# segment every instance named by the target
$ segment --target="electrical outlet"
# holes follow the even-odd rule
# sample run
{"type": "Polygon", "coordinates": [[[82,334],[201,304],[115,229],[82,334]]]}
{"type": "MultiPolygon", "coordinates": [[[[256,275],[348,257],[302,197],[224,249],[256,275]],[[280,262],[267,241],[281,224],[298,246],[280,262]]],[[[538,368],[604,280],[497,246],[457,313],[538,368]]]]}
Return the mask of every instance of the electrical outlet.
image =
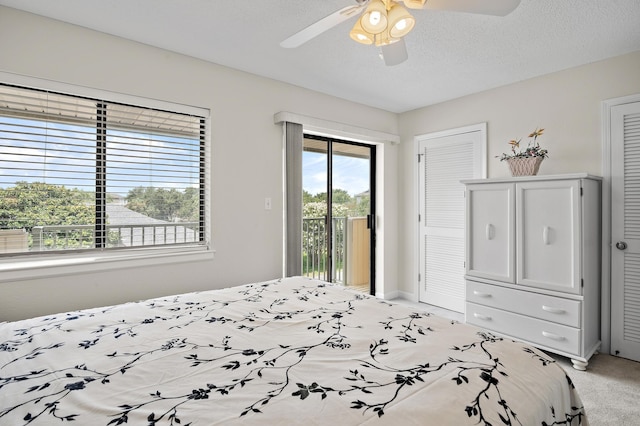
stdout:
{"type": "Polygon", "coordinates": [[[272,208],[272,201],[270,197],[266,197],[268,198],[265,198],[264,205],[265,210],[271,210],[272,208]]]}

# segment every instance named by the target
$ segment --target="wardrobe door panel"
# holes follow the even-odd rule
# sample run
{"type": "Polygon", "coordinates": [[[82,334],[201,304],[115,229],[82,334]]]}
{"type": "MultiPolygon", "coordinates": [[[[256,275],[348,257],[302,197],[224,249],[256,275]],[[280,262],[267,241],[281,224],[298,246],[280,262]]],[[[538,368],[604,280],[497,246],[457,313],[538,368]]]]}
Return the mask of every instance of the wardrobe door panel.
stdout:
{"type": "Polygon", "coordinates": [[[468,206],[467,227],[467,234],[468,240],[466,266],[467,275],[513,283],[515,282],[515,253],[514,249],[515,241],[515,218],[513,194],[515,189],[513,183],[485,185],[481,184],[468,186],[466,195],[468,206]]]}
{"type": "Polygon", "coordinates": [[[581,205],[580,180],[561,180],[559,181],[534,181],[518,183],[516,187],[516,210],[518,219],[516,228],[517,273],[517,284],[528,286],[578,294],[581,292],[580,279],[580,262],[581,256],[580,249],[581,235],[580,231],[581,205]]]}

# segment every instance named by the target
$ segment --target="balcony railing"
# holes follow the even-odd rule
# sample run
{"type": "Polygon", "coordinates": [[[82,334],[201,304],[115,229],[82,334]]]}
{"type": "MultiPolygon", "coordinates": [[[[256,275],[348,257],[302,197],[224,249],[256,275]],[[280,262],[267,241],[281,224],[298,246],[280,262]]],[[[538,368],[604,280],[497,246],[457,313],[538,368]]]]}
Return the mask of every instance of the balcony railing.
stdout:
{"type": "MultiPolygon", "coordinates": [[[[181,223],[147,224],[131,224],[107,225],[107,247],[122,247],[145,246],[197,242],[199,234],[199,222],[179,222],[181,223]]],[[[40,251],[93,248],[95,239],[95,227],[91,225],[53,225],[51,226],[34,226],[31,231],[31,251],[40,251]]]]}
{"type": "MultiPolygon", "coordinates": [[[[303,266],[302,264],[303,275],[324,280],[328,279],[327,271],[328,261],[328,251],[326,223],[325,218],[303,218],[302,244],[303,246],[303,266]]],[[[347,265],[345,261],[346,245],[345,233],[347,218],[332,218],[333,227],[332,242],[332,274],[335,282],[344,283],[346,269],[347,265]]]]}
{"type": "MultiPolygon", "coordinates": [[[[366,218],[356,218],[339,217],[333,218],[332,249],[332,277],[335,282],[347,285],[368,283],[368,269],[369,242],[366,234],[366,218]]],[[[33,252],[89,249],[94,248],[95,229],[94,225],[57,225],[55,226],[33,226],[29,232],[22,230],[2,230],[4,234],[0,233],[0,253],[33,252]]],[[[199,222],[181,222],[180,223],[130,224],[107,225],[107,247],[129,247],[189,243],[197,242],[199,238],[199,222]]],[[[302,270],[304,275],[324,280],[328,280],[328,249],[325,217],[320,218],[303,218],[303,261],[302,270]]]]}
{"type": "MultiPolygon", "coordinates": [[[[332,224],[333,228],[332,237],[332,273],[333,281],[344,285],[355,286],[370,286],[370,239],[366,217],[335,217],[332,224]]],[[[302,236],[303,254],[302,258],[303,262],[302,269],[304,275],[324,280],[328,280],[328,249],[325,217],[320,218],[304,218],[302,236]]]]}

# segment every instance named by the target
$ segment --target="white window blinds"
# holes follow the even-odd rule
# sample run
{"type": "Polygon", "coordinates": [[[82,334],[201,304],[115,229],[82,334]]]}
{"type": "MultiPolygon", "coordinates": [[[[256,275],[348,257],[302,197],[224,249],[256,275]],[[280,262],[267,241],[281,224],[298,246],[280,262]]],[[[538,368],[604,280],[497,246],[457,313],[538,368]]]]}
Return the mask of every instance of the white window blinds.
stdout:
{"type": "Polygon", "coordinates": [[[24,230],[28,236],[23,252],[107,249],[184,244],[204,244],[205,208],[205,121],[203,117],[88,98],[0,84],[0,230],[24,230]]]}

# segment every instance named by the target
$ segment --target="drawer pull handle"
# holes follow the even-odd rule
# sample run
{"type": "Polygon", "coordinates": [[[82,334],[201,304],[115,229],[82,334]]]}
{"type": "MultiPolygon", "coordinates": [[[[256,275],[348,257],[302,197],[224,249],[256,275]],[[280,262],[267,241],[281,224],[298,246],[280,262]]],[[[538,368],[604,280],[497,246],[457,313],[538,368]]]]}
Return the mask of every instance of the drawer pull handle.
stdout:
{"type": "Polygon", "coordinates": [[[566,313],[566,311],[562,309],[550,307],[550,306],[543,305],[542,308],[544,311],[556,314],[562,314],[566,313]]]}
{"type": "Polygon", "coordinates": [[[492,224],[487,224],[485,229],[486,235],[487,240],[492,240],[494,237],[495,236],[494,227],[492,224]]]}
{"type": "Polygon", "coordinates": [[[547,338],[558,341],[562,341],[566,340],[565,337],[552,333],[544,331],[542,331],[542,335],[547,338]]]}
{"type": "Polygon", "coordinates": [[[485,293],[475,290],[473,292],[474,295],[479,297],[486,298],[491,297],[492,295],[488,293],[485,293]]]}
{"type": "Polygon", "coordinates": [[[548,226],[544,226],[543,229],[543,241],[544,245],[548,245],[550,244],[549,235],[550,229],[548,226]]]}
{"type": "Polygon", "coordinates": [[[492,318],[490,316],[482,315],[484,314],[474,313],[474,317],[481,320],[490,321],[492,318]]]}

